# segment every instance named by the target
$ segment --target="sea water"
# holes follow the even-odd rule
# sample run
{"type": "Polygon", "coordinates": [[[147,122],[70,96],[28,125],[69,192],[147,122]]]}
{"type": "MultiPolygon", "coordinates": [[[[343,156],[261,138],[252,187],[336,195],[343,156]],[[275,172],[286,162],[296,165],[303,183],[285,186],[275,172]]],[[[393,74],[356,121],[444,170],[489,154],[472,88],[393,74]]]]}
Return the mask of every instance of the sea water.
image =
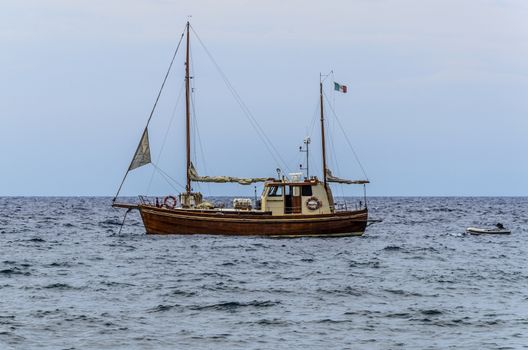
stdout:
{"type": "Polygon", "coordinates": [[[0,349],[352,349],[519,349],[528,346],[528,198],[370,198],[369,205],[371,217],[384,220],[369,227],[363,237],[279,239],[207,236],[146,236],[138,214],[129,214],[121,234],[119,230],[124,211],[110,208],[110,198],[0,198],[0,349]],[[467,235],[464,231],[467,226],[492,226],[499,221],[511,229],[512,235],[467,235]]]}

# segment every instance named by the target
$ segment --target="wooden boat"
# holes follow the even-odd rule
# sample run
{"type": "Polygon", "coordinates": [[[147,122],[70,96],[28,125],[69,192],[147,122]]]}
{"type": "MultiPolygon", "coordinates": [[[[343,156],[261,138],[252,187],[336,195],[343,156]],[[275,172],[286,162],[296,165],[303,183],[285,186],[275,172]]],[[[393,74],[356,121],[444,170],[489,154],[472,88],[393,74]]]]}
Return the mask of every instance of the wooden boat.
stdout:
{"type": "MultiPolygon", "coordinates": [[[[128,173],[141,166],[151,163],[148,135],[148,126],[157,102],[155,103],[134,156],[113,201],[113,207],[139,210],[146,230],[147,234],[202,234],[279,237],[298,237],[311,236],[328,237],[362,235],[366,228],[368,220],[368,211],[366,197],[355,210],[340,210],[336,208],[329,183],[354,184],[368,184],[369,180],[347,180],[333,176],[326,163],[323,97],[323,82],[320,80],[320,120],[323,176],[321,181],[315,176],[309,176],[308,159],[308,151],[309,139],[305,140],[307,160],[305,178],[303,173],[293,173],[283,177],[279,171],[277,178],[244,178],[225,176],[199,176],[191,161],[190,122],[190,97],[192,92],[190,88],[189,35],[190,24],[187,23],[185,31],[187,46],[185,67],[186,179],[185,191],[176,196],[168,196],[161,200],[152,200],[141,196],[138,204],[117,202],[117,198],[128,173]],[[210,203],[204,201],[201,193],[193,191],[192,182],[237,183],[244,185],[263,182],[264,188],[259,200],[235,199],[233,208],[229,209],[216,207],[210,203]]],[[[167,72],[162,89],[168,76],[167,72]]]]}
{"type": "Polygon", "coordinates": [[[139,207],[144,224],[148,233],[155,234],[202,234],[233,235],[281,237],[288,238],[297,237],[322,236],[333,237],[357,235],[362,235],[366,227],[368,214],[366,209],[353,212],[344,212],[332,214],[310,215],[286,215],[280,219],[267,212],[255,213],[225,212],[213,210],[203,210],[175,209],[157,208],[145,205],[139,207]]]}
{"type": "Polygon", "coordinates": [[[467,233],[475,235],[486,234],[511,234],[511,231],[507,229],[503,228],[495,228],[487,229],[471,227],[468,227],[466,230],[467,233]]]}

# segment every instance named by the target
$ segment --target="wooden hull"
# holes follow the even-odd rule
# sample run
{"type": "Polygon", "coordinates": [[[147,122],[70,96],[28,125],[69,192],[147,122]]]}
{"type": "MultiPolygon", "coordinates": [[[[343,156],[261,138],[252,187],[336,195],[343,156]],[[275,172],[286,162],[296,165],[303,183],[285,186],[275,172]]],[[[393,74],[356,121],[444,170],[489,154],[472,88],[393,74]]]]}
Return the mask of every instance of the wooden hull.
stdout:
{"type": "Polygon", "coordinates": [[[367,209],[355,211],[341,212],[333,214],[273,216],[268,213],[242,212],[226,212],[210,210],[168,209],[147,205],[140,205],[139,208],[147,234],[201,234],[247,236],[290,237],[299,237],[316,236],[320,237],[359,236],[363,234],[367,225],[368,213],[367,209]]]}

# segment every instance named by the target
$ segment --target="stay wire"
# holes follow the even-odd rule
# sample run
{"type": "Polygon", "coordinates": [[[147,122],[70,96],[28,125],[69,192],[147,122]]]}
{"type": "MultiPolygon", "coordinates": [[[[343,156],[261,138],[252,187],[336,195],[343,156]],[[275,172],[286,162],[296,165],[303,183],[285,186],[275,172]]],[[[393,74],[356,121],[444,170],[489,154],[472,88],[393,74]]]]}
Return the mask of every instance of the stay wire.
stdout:
{"type": "MultiPolygon", "coordinates": [[[[175,59],[178,52],[185,33],[185,29],[181,33],[180,39],[172,57],[171,61],[168,68],[157,96],[155,102],[151,111],[143,132],[142,136],[147,129],[152,118],[158,102],[162,93],[164,87],[169,75],[175,59]]],[[[130,171],[130,166],[135,158],[133,156],[128,168],[119,187],[117,192],[113,199],[114,203],[120,192],[128,174],[130,171]]],[[[142,138],[141,136],[138,146],[141,144],[142,138]]]]}
{"type": "MultiPolygon", "coordinates": [[[[334,87],[332,90],[331,88],[332,103],[330,107],[331,108],[335,111],[336,107],[336,91],[334,87]]],[[[346,201],[344,198],[344,185],[340,184],[336,184],[340,191],[346,206],[346,201]]],[[[335,159],[336,169],[338,174],[340,174],[341,173],[339,165],[337,158],[333,158],[335,159]]],[[[333,69],[330,73],[333,82],[335,83],[335,74],[333,69]]],[[[335,131],[335,123],[332,123],[334,128],[333,127],[332,131],[335,131]]],[[[335,145],[334,147],[334,152],[336,152],[335,145]]],[[[330,105],[330,101],[327,99],[328,100],[328,104],[330,105]]],[[[366,178],[366,175],[363,170],[363,172],[366,178]]],[[[358,162],[360,165],[361,168],[361,163],[358,162]]],[[[332,143],[333,145],[333,141],[332,139],[332,143]]]]}
{"type": "MultiPolygon", "coordinates": [[[[340,171],[339,163],[337,160],[337,149],[336,149],[332,138],[331,140],[333,149],[334,148],[335,153],[334,157],[336,168],[338,174],[341,174],[341,169],[340,171]]],[[[334,111],[336,108],[336,93],[335,88],[331,89],[332,99],[332,105],[331,107],[334,111]]],[[[340,184],[336,184],[339,189],[339,190],[344,201],[344,185],[340,184]]],[[[332,70],[330,74],[332,78],[332,82],[336,83],[335,82],[335,79],[334,70],[332,70]]],[[[332,132],[335,132],[335,124],[337,123],[332,123],[332,132]]],[[[328,101],[328,104],[330,104],[330,101],[328,101]]],[[[330,124],[330,119],[329,122],[330,124]]],[[[345,205],[346,207],[346,202],[345,205]]]]}
{"type": "Polygon", "coordinates": [[[179,192],[179,189],[172,185],[168,179],[172,180],[174,183],[175,184],[183,189],[185,189],[185,186],[184,186],[176,180],[173,178],[167,173],[157,166],[156,164],[152,163],[151,163],[162,175],[170,186],[177,192],[179,192]]]}
{"type": "MultiPolygon", "coordinates": [[[[182,81],[177,99],[171,115],[171,118],[167,127],[162,143],[162,145],[158,154],[157,157],[156,163],[159,163],[162,154],[167,140],[170,129],[175,118],[176,112],[183,94],[184,89],[183,88],[184,82],[182,81]]],[[[148,184],[147,191],[147,193],[149,193],[151,186],[155,173],[156,168],[154,168],[151,175],[150,180],[148,184]]]]}
{"type": "MultiPolygon", "coordinates": [[[[208,168],[205,155],[205,151],[202,140],[200,132],[200,128],[198,122],[198,117],[196,111],[196,93],[195,95],[196,78],[194,74],[195,71],[194,66],[194,60],[192,56],[192,49],[191,51],[191,71],[193,79],[191,81],[191,99],[192,117],[194,122],[194,126],[193,130],[196,135],[195,139],[199,140],[198,141],[198,145],[200,149],[200,153],[205,172],[209,174],[208,168]]],[[[207,183],[207,187],[209,195],[212,195],[210,183],[207,183]]],[[[198,167],[198,159],[196,153],[196,146],[194,157],[198,167]]],[[[201,191],[201,184],[198,182],[197,184],[201,191]]]]}
{"type": "MultiPolygon", "coordinates": [[[[314,131],[317,120],[318,120],[320,107],[319,108],[319,103],[318,101],[315,105],[315,106],[312,119],[308,125],[309,125],[306,130],[307,131],[307,135],[305,136],[312,138],[313,132],[314,131]]],[[[311,173],[318,173],[319,171],[318,164],[315,160],[313,156],[313,152],[310,152],[309,157],[309,161],[311,165],[310,167],[316,170],[316,171],[311,173]]]]}
{"type": "Polygon", "coordinates": [[[307,135],[305,136],[311,137],[317,120],[319,109],[319,103],[320,102],[316,103],[312,119],[310,122],[309,126],[307,129],[307,135]]]}
{"type": "Polygon", "coordinates": [[[191,108],[190,112],[191,120],[190,119],[191,124],[191,128],[192,136],[191,140],[192,144],[191,147],[192,155],[191,161],[195,161],[194,162],[195,167],[197,162],[196,151],[196,138],[195,136],[197,132],[196,129],[196,122],[195,124],[196,115],[194,107],[194,97],[195,99],[194,92],[194,71],[193,46],[189,46],[190,63],[189,71],[190,77],[189,75],[190,93],[190,104],[191,108]]]}
{"type": "MultiPolygon", "coordinates": [[[[337,123],[330,123],[330,120],[324,120],[328,122],[327,123],[329,132],[330,146],[331,150],[330,155],[330,161],[333,165],[337,171],[338,174],[341,174],[339,163],[337,160],[337,149],[334,142],[334,137],[332,137],[335,133],[335,124],[337,123]]],[[[336,184],[336,186],[340,192],[342,197],[344,197],[344,193],[343,186],[338,184],[336,184]]],[[[326,104],[330,104],[329,102],[326,104]]]]}
{"type": "Polygon", "coordinates": [[[120,235],[122,231],[126,218],[128,214],[132,209],[133,208],[128,208],[127,211],[126,211],[120,226],[118,233],[118,235],[120,235]]]}
{"type": "Polygon", "coordinates": [[[244,113],[262,141],[270,154],[276,163],[279,165],[281,160],[283,165],[286,169],[290,170],[286,162],[282,158],[268,137],[243,101],[238,93],[227,78],[227,77],[213,57],[207,49],[193,28],[193,31],[197,37],[200,43],[206,52],[220,74],[225,84],[228,88],[238,104],[241,109],[244,113]]]}
{"type": "MultiPolygon", "coordinates": [[[[339,126],[355,158],[355,159],[360,167],[362,172],[366,179],[368,181],[368,177],[366,172],[357,154],[354,149],[354,148],[345,131],[343,126],[340,121],[335,111],[331,105],[329,105],[330,109],[338,123],[339,126]]],[[[323,91],[324,95],[328,98],[325,92],[323,91]]]]}
{"type": "Polygon", "coordinates": [[[289,167],[266,134],[253,115],[236,90],[227,78],[227,77],[206,47],[201,39],[192,26],[191,27],[193,32],[206,53],[220,74],[224,82],[230,91],[242,110],[261,139],[270,153],[270,154],[278,166],[281,162],[285,169],[292,171],[289,167]]]}

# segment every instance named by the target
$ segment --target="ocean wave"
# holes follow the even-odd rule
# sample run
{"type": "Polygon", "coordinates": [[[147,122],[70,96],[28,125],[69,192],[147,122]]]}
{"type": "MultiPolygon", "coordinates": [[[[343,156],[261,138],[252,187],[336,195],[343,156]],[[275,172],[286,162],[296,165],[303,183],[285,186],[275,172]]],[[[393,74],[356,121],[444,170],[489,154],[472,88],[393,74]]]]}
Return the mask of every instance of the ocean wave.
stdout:
{"type": "Polygon", "coordinates": [[[263,301],[254,300],[249,302],[240,302],[234,301],[203,305],[195,305],[187,307],[192,310],[204,310],[227,311],[234,311],[241,308],[253,307],[254,308],[266,308],[275,306],[281,303],[277,301],[271,301],[267,300],[263,301]]]}
{"type": "Polygon", "coordinates": [[[116,236],[124,213],[110,208],[111,198],[0,198],[0,304],[0,328],[8,333],[0,334],[0,348],[78,348],[280,348],[290,349],[332,347],[339,348],[453,348],[465,345],[470,348],[521,347],[528,342],[525,330],[528,324],[520,306],[528,301],[526,293],[528,245],[524,239],[528,234],[526,212],[528,198],[495,199],[491,198],[371,198],[369,207],[372,217],[385,219],[381,223],[369,226],[363,238],[329,239],[273,240],[260,238],[193,236],[147,236],[137,211],[128,215],[121,235],[116,236]],[[515,232],[511,235],[499,237],[460,236],[467,226],[491,225],[500,221],[515,232]]]}

